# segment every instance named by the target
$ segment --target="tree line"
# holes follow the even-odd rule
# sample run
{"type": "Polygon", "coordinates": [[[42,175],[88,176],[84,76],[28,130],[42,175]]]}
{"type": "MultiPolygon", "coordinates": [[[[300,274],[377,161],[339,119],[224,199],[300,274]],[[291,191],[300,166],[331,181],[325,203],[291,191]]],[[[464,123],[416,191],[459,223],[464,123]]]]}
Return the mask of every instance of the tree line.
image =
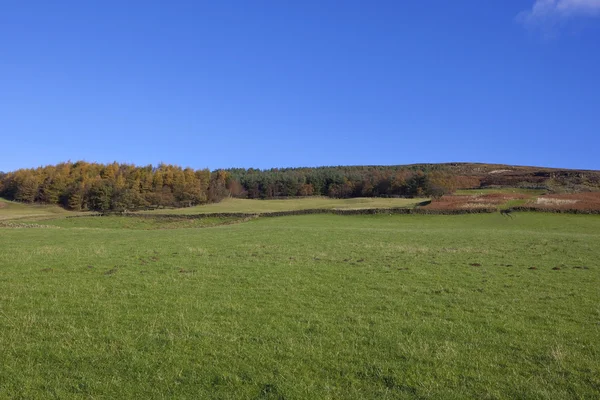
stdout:
{"type": "Polygon", "coordinates": [[[479,186],[479,179],[472,176],[456,176],[436,164],[410,167],[337,167],[295,168],[260,170],[256,169],[232,169],[211,171],[207,169],[196,170],[162,163],[157,166],[139,166],[115,163],[103,164],[78,161],[30,169],[22,169],[7,173],[0,173],[0,197],[20,202],[31,203],[57,204],[72,210],[118,211],[141,209],[151,207],[185,207],[217,201],[229,196],[241,198],[264,199],[319,195],[339,198],[358,197],[399,196],[403,197],[440,196],[455,189],[479,186]]]}
{"type": "Polygon", "coordinates": [[[416,166],[352,166],[305,168],[293,168],[262,170],[248,169],[225,169],[228,177],[227,188],[232,196],[246,198],[263,199],[318,195],[339,198],[364,197],[405,197],[440,196],[460,188],[479,187],[478,177],[456,175],[447,170],[443,165],[427,164],[416,166]]]}
{"type": "Polygon", "coordinates": [[[126,164],[102,164],[79,161],[74,163],[69,162],[32,169],[22,169],[0,176],[0,196],[12,200],[28,203],[58,204],[72,210],[122,211],[150,207],[184,207],[218,200],[226,193],[219,193],[218,188],[226,186],[224,181],[220,184],[216,181],[222,177],[218,174],[213,174],[208,170],[196,170],[165,164],[161,164],[156,167],[150,165],[142,167],[126,164]]]}

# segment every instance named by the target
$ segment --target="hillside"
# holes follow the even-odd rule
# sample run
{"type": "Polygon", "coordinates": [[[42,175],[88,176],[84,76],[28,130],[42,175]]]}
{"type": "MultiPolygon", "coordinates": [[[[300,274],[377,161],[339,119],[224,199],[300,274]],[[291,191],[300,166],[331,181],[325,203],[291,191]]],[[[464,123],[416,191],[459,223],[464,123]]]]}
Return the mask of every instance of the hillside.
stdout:
{"type": "Polygon", "coordinates": [[[70,212],[56,205],[38,205],[36,204],[32,205],[13,202],[0,198],[0,221],[4,220],[23,219],[30,218],[41,219],[49,217],[53,217],[70,215],[74,215],[77,213],[70,212]]]}
{"type": "Polygon", "coordinates": [[[259,170],[255,169],[199,170],[166,164],[143,166],[116,163],[102,164],[79,161],[30,169],[23,169],[0,175],[0,197],[19,202],[59,205],[66,209],[77,211],[95,210],[100,212],[165,208],[182,208],[220,202],[223,198],[258,199],[276,199],[322,196],[333,198],[437,198],[466,190],[478,190],[514,188],[552,194],[570,194],[600,191],[600,171],[474,163],[453,163],[386,166],[345,166],[259,170]]]}
{"type": "Polygon", "coordinates": [[[389,166],[338,166],[332,167],[271,169],[260,171],[249,169],[231,169],[227,170],[233,177],[239,178],[259,173],[266,174],[275,174],[308,173],[315,171],[326,173],[333,171],[340,171],[344,174],[352,176],[363,175],[387,175],[402,172],[422,172],[439,180],[440,175],[454,184],[457,189],[468,189],[494,187],[523,187],[540,188],[552,191],[595,191],[600,190],[600,171],[530,166],[521,166],[497,164],[457,162],[455,163],[429,163],[389,166]]]}

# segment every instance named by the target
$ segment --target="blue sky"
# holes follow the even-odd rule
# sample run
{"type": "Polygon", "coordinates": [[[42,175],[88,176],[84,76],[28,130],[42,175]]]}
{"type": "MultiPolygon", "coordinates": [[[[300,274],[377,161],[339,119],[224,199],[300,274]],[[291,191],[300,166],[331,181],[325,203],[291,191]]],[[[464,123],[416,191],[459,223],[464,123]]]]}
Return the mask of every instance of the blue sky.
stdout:
{"type": "Polygon", "coordinates": [[[302,1],[131,1],[2,1],[0,9],[0,171],[78,160],[151,164],[164,162],[197,168],[399,164],[423,162],[470,161],[577,168],[600,169],[600,0],[554,0],[302,1]]]}

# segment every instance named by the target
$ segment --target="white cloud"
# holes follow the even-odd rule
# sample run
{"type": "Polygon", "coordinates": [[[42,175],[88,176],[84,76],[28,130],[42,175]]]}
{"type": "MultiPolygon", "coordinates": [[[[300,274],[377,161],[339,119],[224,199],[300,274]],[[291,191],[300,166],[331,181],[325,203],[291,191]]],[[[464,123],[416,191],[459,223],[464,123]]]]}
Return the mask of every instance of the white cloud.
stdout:
{"type": "Polygon", "coordinates": [[[555,23],[568,18],[577,17],[589,17],[600,16],[600,0],[536,0],[531,9],[520,13],[517,17],[518,20],[526,24],[555,23]]]}

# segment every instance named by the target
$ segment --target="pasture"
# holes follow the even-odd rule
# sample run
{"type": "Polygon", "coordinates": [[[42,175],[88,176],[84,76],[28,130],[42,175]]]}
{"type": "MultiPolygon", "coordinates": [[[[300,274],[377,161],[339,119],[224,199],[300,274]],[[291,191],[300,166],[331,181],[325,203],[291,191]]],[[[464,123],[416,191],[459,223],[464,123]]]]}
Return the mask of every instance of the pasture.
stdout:
{"type": "Polygon", "coordinates": [[[599,398],[600,389],[600,216],[519,213],[512,220],[496,214],[449,216],[414,215],[372,216],[309,215],[245,220],[207,218],[207,222],[170,222],[121,217],[57,218],[0,227],[0,398],[65,398],[370,399],[476,398],[499,399],[599,398]]]}
{"type": "Polygon", "coordinates": [[[78,213],[70,212],[58,206],[52,205],[29,205],[10,201],[0,198],[0,221],[27,218],[34,218],[38,219],[47,218],[56,218],[57,216],[76,215],[83,213],[78,213]]]}
{"type": "Polygon", "coordinates": [[[146,211],[143,213],[172,214],[192,214],[215,213],[260,213],[312,209],[358,209],[381,208],[408,207],[413,207],[419,203],[429,199],[423,198],[359,198],[339,199],[317,196],[308,197],[274,200],[243,199],[229,198],[225,199],[218,203],[209,204],[186,208],[166,209],[158,209],[151,211],[146,211]]]}

